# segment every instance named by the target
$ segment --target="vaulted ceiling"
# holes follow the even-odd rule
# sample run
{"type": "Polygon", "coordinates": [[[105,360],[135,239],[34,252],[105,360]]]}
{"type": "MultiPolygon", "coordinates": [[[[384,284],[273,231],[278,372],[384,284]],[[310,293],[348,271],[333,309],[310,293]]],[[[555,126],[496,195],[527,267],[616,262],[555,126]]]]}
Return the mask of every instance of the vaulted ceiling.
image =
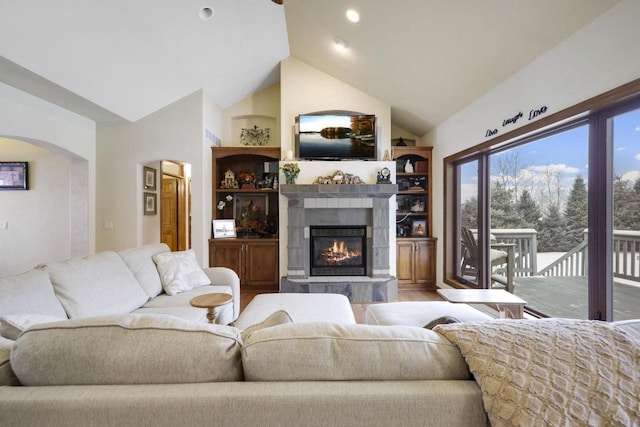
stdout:
{"type": "Polygon", "coordinates": [[[137,120],[202,88],[222,109],[279,80],[279,62],[291,55],[391,105],[393,124],[421,136],[620,2],[616,0],[321,0],[284,0],[284,6],[268,0],[20,0],[0,0],[0,81],[96,120],[137,120]],[[359,12],[361,21],[353,24],[344,17],[348,7],[359,12]],[[337,37],[347,42],[348,48],[340,53],[335,47],[337,37]]]}

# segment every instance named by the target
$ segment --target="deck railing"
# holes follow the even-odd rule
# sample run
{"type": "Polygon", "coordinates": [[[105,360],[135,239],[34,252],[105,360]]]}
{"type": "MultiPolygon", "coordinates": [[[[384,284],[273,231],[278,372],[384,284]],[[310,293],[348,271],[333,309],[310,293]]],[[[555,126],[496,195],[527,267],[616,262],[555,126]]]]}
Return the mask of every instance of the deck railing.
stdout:
{"type": "Polygon", "coordinates": [[[640,231],[618,231],[614,230],[614,239],[613,246],[614,254],[613,265],[614,277],[636,281],[640,281],[640,231]]]}
{"type": "Polygon", "coordinates": [[[536,276],[586,276],[587,248],[587,241],[586,237],[582,242],[536,274],[536,276]]]}
{"type": "Polygon", "coordinates": [[[534,229],[491,229],[491,234],[496,243],[508,243],[516,245],[514,250],[515,254],[514,265],[515,263],[514,276],[533,276],[537,271],[537,231],[534,229]]]}
{"type": "MultiPolygon", "coordinates": [[[[614,230],[613,252],[613,269],[614,277],[624,279],[640,282],[640,231],[614,230]]],[[[586,231],[585,237],[583,241],[571,250],[548,266],[537,273],[537,276],[587,276],[587,249],[588,243],[586,231]]]]}
{"type": "MultiPolygon", "coordinates": [[[[584,232],[584,240],[551,264],[537,272],[537,231],[533,229],[490,229],[492,243],[509,243],[515,245],[514,273],[515,277],[532,276],[587,276],[587,231],[584,232]]],[[[640,282],[640,231],[614,230],[613,252],[613,269],[614,277],[640,282]]]]}

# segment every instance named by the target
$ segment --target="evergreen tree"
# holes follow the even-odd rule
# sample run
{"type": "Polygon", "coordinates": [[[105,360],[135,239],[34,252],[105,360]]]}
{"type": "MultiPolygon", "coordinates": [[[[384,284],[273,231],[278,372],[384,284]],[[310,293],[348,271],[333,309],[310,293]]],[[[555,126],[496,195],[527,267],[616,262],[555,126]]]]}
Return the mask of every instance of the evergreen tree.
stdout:
{"type": "Polygon", "coordinates": [[[491,201],[490,205],[491,211],[491,228],[498,229],[521,228],[523,222],[522,220],[516,211],[511,193],[502,182],[494,182],[491,191],[491,201]]]}
{"type": "Polygon", "coordinates": [[[543,218],[540,224],[540,229],[538,235],[538,252],[566,252],[572,247],[567,244],[567,240],[565,234],[565,221],[556,205],[550,205],[548,212],[543,218]]]}
{"type": "Polygon", "coordinates": [[[516,210],[519,216],[523,221],[523,227],[539,230],[542,215],[539,206],[533,199],[530,192],[527,190],[523,190],[517,205],[516,210]]]}
{"type": "Polygon", "coordinates": [[[478,229],[478,200],[475,196],[468,199],[462,204],[461,209],[461,217],[462,227],[473,229],[478,229]]]}
{"type": "Polygon", "coordinates": [[[614,218],[614,230],[640,230],[640,219],[638,213],[640,206],[640,180],[637,180],[632,189],[629,182],[622,180],[620,176],[615,176],[613,184],[614,194],[614,208],[613,212],[614,218]]]}
{"type": "Polygon", "coordinates": [[[574,180],[566,205],[565,211],[566,229],[565,233],[568,247],[572,248],[584,240],[584,231],[588,225],[587,189],[584,179],[579,174],[574,180]]]}

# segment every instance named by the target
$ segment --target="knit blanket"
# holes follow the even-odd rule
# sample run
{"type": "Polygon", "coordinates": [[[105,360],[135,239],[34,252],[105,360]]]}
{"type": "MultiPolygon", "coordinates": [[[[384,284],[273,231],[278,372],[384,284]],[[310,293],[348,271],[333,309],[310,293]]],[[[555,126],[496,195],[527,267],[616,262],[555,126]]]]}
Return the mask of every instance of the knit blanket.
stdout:
{"type": "Polygon", "coordinates": [[[482,392],[483,404],[493,427],[514,426],[640,426],[640,343],[624,332],[604,322],[562,319],[543,319],[539,320],[500,320],[481,322],[470,322],[436,326],[434,330],[442,334],[459,347],[482,392]]]}

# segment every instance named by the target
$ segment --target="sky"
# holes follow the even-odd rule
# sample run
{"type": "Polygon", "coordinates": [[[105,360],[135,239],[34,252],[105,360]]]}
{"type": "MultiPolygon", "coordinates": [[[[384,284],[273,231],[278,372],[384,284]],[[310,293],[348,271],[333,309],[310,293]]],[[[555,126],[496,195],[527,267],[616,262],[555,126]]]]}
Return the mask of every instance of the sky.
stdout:
{"type": "Polygon", "coordinates": [[[339,116],[341,115],[326,115],[308,116],[300,115],[300,132],[319,132],[326,127],[342,127],[351,128],[351,117],[347,115],[339,116]]]}
{"type": "MultiPolygon", "coordinates": [[[[498,179],[498,167],[499,157],[503,157],[502,162],[515,160],[520,163],[520,175],[530,188],[545,184],[545,177],[552,173],[559,172],[567,195],[576,176],[581,175],[588,185],[588,126],[586,125],[531,143],[522,145],[500,153],[492,155],[491,172],[493,179],[498,179]]],[[[629,181],[633,182],[640,177],[640,108],[625,114],[616,116],[614,120],[614,173],[629,181]]],[[[462,168],[463,201],[477,192],[477,168],[476,163],[462,168]]]]}

